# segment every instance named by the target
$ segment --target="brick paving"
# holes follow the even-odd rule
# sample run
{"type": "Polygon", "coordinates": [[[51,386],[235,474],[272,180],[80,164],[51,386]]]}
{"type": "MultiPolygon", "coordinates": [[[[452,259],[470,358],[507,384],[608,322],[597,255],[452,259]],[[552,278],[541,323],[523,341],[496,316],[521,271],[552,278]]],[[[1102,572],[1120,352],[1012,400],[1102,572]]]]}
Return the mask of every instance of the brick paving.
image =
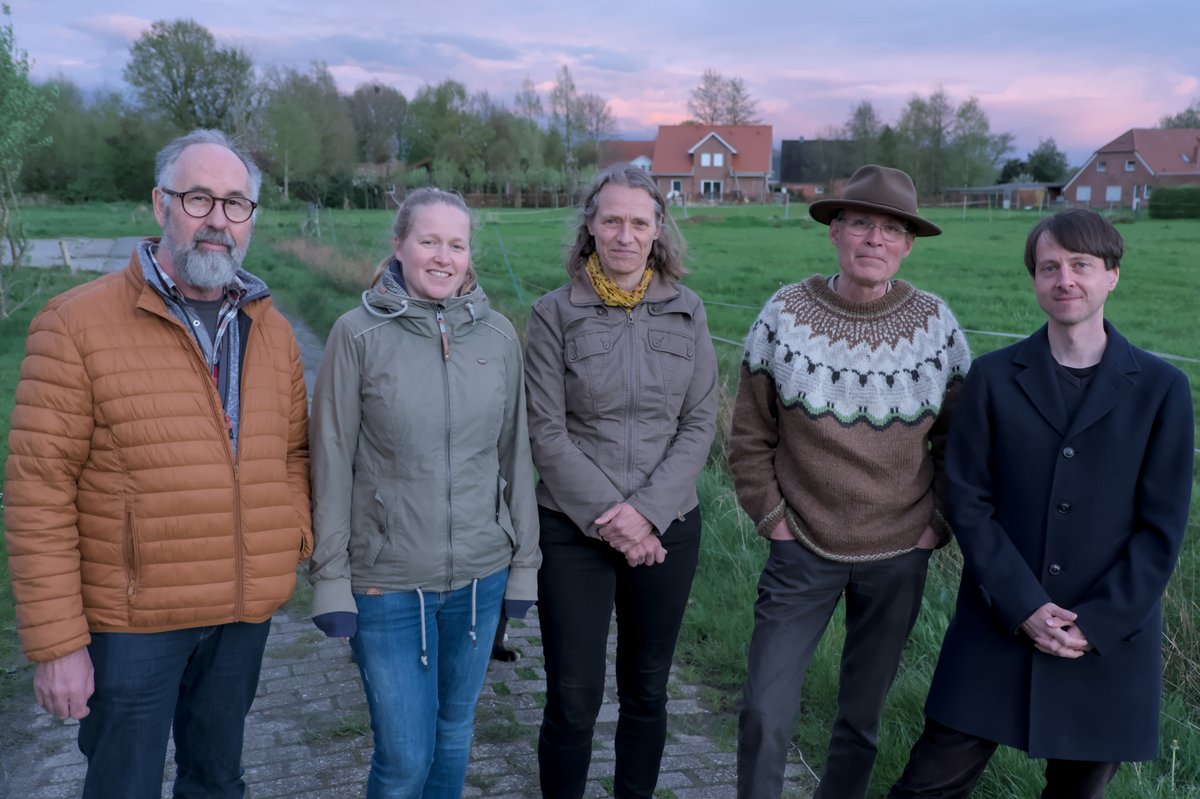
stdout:
{"type": "MultiPolygon", "coordinates": [[[[257,697],[248,719],[243,760],[250,799],[358,799],[363,796],[372,748],[363,688],[345,642],[325,638],[305,617],[304,590],[275,616],[267,648],[257,697]]],[[[492,662],[478,708],[474,743],[464,798],[525,799],[537,796],[536,739],[545,689],[536,608],[526,620],[509,622],[509,645],[522,654],[514,663],[492,662]]],[[[77,724],[55,721],[35,706],[29,689],[0,709],[0,799],[72,799],[80,795],[85,766],[76,744],[77,724]]],[[[666,799],[723,799],[734,796],[735,755],[714,736],[719,722],[698,700],[699,688],[671,675],[668,739],[656,796],[666,799]]],[[[614,760],[612,741],[617,717],[616,691],[613,679],[614,636],[610,636],[608,684],[597,727],[586,798],[609,797],[614,760]]],[[[813,781],[802,761],[795,757],[788,767],[785,797],[810,797],[813,781]]],[[[321,355],[322,340],[294,319],[310,382],[321,355]]],[[[164,796],[170,796],[171,756],[164,771],[164,796]]],[[[109,259],[110,268],[123,267],[128,256],[109,259]]],[[[106,251],[102,243],[90,243],[90,251],[106,251]]],[[[26,687],[33,670],[24,668],[26,687]]]]}

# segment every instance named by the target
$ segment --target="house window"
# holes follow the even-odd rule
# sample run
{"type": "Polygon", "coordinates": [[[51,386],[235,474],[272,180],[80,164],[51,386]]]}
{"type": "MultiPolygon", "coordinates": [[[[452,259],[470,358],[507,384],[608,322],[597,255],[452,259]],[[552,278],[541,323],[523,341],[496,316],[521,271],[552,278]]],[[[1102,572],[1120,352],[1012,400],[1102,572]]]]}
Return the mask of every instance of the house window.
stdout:
{"type": "Polygon", "coordinates": [[[705,180],[702,183],[702,194],[707,197],[719,199],[722,192],[722,185],[721,181],[705,180]]]}
{"type": "Polygon", "coordinates": [[[1149,199],[1151,195],[1151,185],[1147,184],[1143,186],[1143,199],[1149,199]]]}
{"type": "Polygon", "coordinates": [[[1125,162],[1125,172],[1132,172],[1136,169],[1136,164],[1135,160],[1130,159],[1125,162]]]}
{"type": "Polygon", "coordinates": [[[814,189],[814,195],[825,195],[825,186],[816,186],[814,189]]]}
{"type": "Polygon", "coordinates": [[[724,153],[713,153],[713,166],[718,167],[722,167],[724,164],[724,153]]]}
{"type": "Polygon", "coordinates": [[[1097,172],[1105,172],[1107,166],[1105,161],[1102,160],[1097,162],[1097,172]]]}
{"type": "Polygon", "coordinates": [[[712,154],[708,153],[701,153],[701,167],[710,167],[712,164],[712,154]]]}
{"type": "Polygon", "coordinates": [[[1105,202],[1121,202],[1122,187],[1118,185],[1114,186],[1110,186],[1106,187],[1105,202]]]}
{"type": "Polygon", "coordinates": [[[671,193],[682,193],[682,179],[673,179],[671,182],[671,193]]]}
{"type": "Polygon", "coordinates": [[[1091,186],[1079,186],[1076,190],[1076,194],[1075,201],[1081,203],[1089,203],[1091,199],[1091,186]]]}

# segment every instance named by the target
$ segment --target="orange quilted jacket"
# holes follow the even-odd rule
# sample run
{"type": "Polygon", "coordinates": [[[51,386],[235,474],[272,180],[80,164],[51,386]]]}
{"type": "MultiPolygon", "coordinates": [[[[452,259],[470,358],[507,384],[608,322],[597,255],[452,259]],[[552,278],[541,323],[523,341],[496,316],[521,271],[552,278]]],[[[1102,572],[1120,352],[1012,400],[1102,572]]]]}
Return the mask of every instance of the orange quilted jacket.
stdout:
{"type": "Polygon", "coordinates": [[[90,632],[148,632],[266,619],[291,595],[298,561],[311,553],[306,392],[298,349],[289,325],[267,298],[250,302],[243,310],[251,319],[241,376],[241,429],[236,463],[218,395],[196,341],[143,278],[136,252],[128,268],[78,287],[50,301],[31,324],[13,412],[4,493],[6,535],[19,632],[27,657],[36,661],[55,659],[87,645],[90,632]]]}

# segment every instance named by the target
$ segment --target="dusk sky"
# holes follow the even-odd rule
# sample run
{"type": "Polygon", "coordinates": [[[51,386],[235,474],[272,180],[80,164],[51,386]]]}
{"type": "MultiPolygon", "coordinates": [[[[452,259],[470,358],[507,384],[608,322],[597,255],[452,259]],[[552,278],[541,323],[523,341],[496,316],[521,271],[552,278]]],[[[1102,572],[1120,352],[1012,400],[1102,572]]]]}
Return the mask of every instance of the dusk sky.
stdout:
{"type": "Polygon", "coordinates": [[[942,86],[955,104],[977,96],[995,132],[1013,132],[1020,158],[1046,136],[1053,136],[1074,165],[1130,127],[1153,127],[1163,115],[1179,112],[1200,96],[1200,1],[1180,0],[1062,2],[1058,0],[855,2],[652,0],[584,3],[560,0],[376,2],[325,0],[155,0],[9,0],[18,46],[30,53],[36,80],[63,75],[84,88],[126,89],[121,77],[131,43],[156,19],[192,18],[206,26],[221,43],[246,49],[260,69],[273,64],[304,69],[314,60],[325,61],[344,93],[371,79],[389,84],[411,98],[422,85],[452,77],[509,105],[526,75],[547,92],[561,63],[569,65],[580,92],[594,92],[609,100],[622,138],[652,138],[657,125],[684,121],[688,96],[706,68],[744,78],[775,138],[814,138],[844,123],[856,102],[869,99],[885,122],[894,122],[913,93],[925,96],[942,86]]]}

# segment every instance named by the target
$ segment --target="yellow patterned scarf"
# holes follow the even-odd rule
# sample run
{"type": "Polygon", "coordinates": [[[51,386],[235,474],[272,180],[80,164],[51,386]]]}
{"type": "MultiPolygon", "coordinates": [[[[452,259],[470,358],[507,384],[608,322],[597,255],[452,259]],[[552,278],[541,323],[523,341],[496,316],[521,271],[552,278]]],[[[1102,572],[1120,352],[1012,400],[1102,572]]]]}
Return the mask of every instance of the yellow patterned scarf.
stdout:
{"type": "Polygon", "coordinates": [[[603,272],[598,254],[594,252],[589,258],[586,265],[586,270],[592,286],[605,304],[609,306],[631,309],[641,302],[652,279],[654,272],[652,268],[647,265],[639,285],[632,291],[627,291],[622,289],[610,278],[603,272]]]}

